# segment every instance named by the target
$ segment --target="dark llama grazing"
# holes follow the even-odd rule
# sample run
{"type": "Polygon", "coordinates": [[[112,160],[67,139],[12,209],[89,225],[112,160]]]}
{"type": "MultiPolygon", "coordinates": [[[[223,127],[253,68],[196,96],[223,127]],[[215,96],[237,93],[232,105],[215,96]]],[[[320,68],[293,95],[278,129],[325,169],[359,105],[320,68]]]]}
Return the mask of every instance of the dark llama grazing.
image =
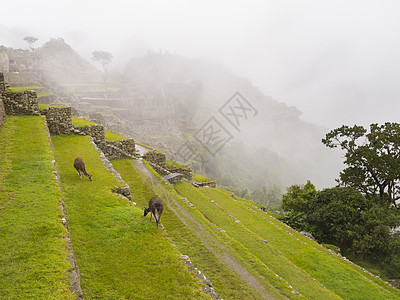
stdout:
{"type": "Polygon", "coordinates": [[[81,180],[82,180],[82,173],[89,178],[90,181],[92,181],[92,177],[93,175],[87,173],[85,169],[85,163],[84,163],[82,158],[78,157],[77,157],[74,162],[74,166],[77,171],[79,175],[81,180]]]}
{"type": "Polygon", "coordinates": [[[144,208],[144,216],[146,216],[150,211],[151,213],[150,220],[151,220],[153,214],[156,220],[157,224],[157,229],[158,227],[161,215],[163,211],[163,205],[161,201],[161,200],[156,197],[152,197],[149,202],[149,208],[144,208]],[[158,219],[157,217],[158,215],[158,219]]]}

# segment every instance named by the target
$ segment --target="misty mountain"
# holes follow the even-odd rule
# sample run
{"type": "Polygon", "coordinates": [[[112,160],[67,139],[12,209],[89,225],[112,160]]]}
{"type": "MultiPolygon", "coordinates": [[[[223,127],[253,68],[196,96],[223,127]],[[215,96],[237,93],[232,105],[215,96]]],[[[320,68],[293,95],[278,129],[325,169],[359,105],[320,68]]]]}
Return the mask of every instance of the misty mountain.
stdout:
{"type": "Polygon", "coordinates": [[[101,77],[101,73],[91,64],[85,60],[61,38],[56,39],[52,39],[34,51],[37,59],[37,67],[45,74],[48,79],[53,80],[59,83],[77,83],[98,81],[101,77]]]}
{"type": "Polygon", "coordinates": [[[140,84],[164,89],[167,98],[174,103],[177,123],[182,131],[192,135],[212,117],[218,120],[234,138],[214,157],[209,157],[214,169],[219,167],[220,171],[214,170],[211,174],[218,177],[227,176],[221,173],[235,174],[239,177],[246,173],[245,186],[258,187],[264,185],[269,186],[274,183],[285,186],[295,183],[304,183],[308,179],[320,187],[331,186],[339,171],[340,160],[332,150],[325,149],[321,141],[328,129],[301,120],[301,112],[296,108],[277,101],[270,97],[265,95],[247,79],[232,73],[220,64],[200,59],[191,59],[177,55],[149,53],[146,57],[132,59],[125,69],[125,75],[129,78],[132,85],[140,84]],[[253,113],[249,113],[246,120],[242,118],[235,128],[219,111],[237,92],[253,107],[257,114],[252,118],[253,113]],[[241,151],[232,150],[240,144],[241,151]],[[254,176],[255,180],[248,180],[254,176]],[[227,162],[226,157],[230,157],[227,162]]]}

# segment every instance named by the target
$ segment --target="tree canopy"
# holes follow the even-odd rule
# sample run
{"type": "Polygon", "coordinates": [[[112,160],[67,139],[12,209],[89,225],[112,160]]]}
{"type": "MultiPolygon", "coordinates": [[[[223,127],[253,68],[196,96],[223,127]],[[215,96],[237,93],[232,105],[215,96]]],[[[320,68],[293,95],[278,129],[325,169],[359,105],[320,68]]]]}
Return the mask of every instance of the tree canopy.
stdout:
{"type": "Polygon", "coordinates": [[[100,62],[101,66],[102,64],[103,70],[107,73],[108,71],[108,66],[111,61],[113,57],[111,53],[104,51],[94,51],[92,54],[92,60],[100,62]]]}
{"type": "Polygon", "coordinates": [[[105,89],[107,93],[108,87],[107,89],[108,75],[108,67],[113,57],[111,53],[104,51],[94,51],[92,54],[92,60],[100,62],[100,63],[102,66],[105,74],[104,77],[105,89]]]}
{"type": "Polygon", "coordinates": [[[304,185],[293,185],[287,188],[287,193],[282,196],[282,209],[288,211],[292,210],[298,212],[307,212],[309,204],[314,198],[317,194],[315,186],[309,181],[304,185]]]}
{"type": "Polygon", "coordinates": [[[30,48],[33,51],[34,50],[33,45],[37,40],[38,42],[38,38],[32,37],[27,36],[26,38],[25,36],[23,40],[27,42],[28,43],[30,48]]]}
{"type": "Polygon", "coordinates": [[[344,186],[354,187],[371,199],[378,199],[381,203],[388,202],[396,205],[396,200],[400,200],[400,191],[399,187],[400,179],[400,124],[387,122],[383,125],[371,124],[369,134],[363,126],[344,126],[330,131],[322,141],[327,147],[332,148],[339,147],[345,151],[345,159],[344,163],[348,166],[340,174],[340,178],[339,183],[344,186]]]}

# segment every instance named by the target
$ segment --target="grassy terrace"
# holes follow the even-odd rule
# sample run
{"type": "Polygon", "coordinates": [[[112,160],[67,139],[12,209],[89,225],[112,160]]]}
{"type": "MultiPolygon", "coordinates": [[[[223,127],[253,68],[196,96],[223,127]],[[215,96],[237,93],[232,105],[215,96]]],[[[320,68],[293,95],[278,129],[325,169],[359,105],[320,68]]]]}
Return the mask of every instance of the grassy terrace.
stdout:
{"type": "Polygon", "coordinates": [[[128,138],[120,134],[116,133],[112,131],[106,130],[105,133],[105,139],[108,141],[117,141],[126,139],[128,138]]]}
{"type": "MultiPolygon", "coordinates": [[[[224,251],[236,259],[244,267],[262,282],[266,280],[280,291],[281,295],[271,294],[271,298],[284,295],[293,299],[299,298],[316,299],[400,299],[400,292],[380,280],[327,251],[326,249],[289,228],[269,214],[260,211],[249,201],[242,199],[235,200],[230,197],[230,193],[220,189],[205,188],[197,189],[185,182],[176,184],[173,188],[163,184],[169,195],[161,191],[151,182],[140,182],[139,177],[133,167],[129,167],[126,162],[119,162],[118,169],[123,175],[132,178],[131,185],[149,185],[153,190],[157,190],[164,200],[170,204],[170,198],[172,194],[184,214],[188,214],[200,223],[208,236],[212,237],[225,247],[216,251],[224,251]],[[182,197],[186,198],[195,206],[190,207],[182,197]],[[301,295],[296,295],[291,292],[294,288],[301,295]]],[[[187,223],[184,228],[180,228],[178,219],[170,220],[164,214],[162,222],[180,251],[193,256],[192,260],[213,282],[216,290],[224,298],[242,299],[248,297],[239,287],[232,291],[232,287],[226,277],[222,276],[224,263],[218,258],[218,253],[211,253],[205,249],[199,249],[199,245],[193,245],[190,237],[194,233],[187,232],[191,225],[187,223]],[[218,270],[212,265],[208,264],[209,261],[218,262],[218,270]]],[[[209,239],[208,243],[213,243],[213,239],[209,239]]],[[[264,286],[268,290],[268,283],[264,286]]],[[[161,178],[153,172],[154,176],[161,178]]],[[[232,278],[236,275],[231,274],[232,278]]]]}
{"type": "Polygon", "coordinates": [[[388,286],[382,281],[362,271],[340,258],[331,254],[321,246],[305,238],[301,235],[275,219],[247,204],[240,199],[235,202],[224,190],[207,188],[195,189],[186,183],[175,184],[177,190],[195,204],[207,219],[224,229],[234,239],[243,245],[263,263],[274,272],[285,279],[292,286],[303,295],[311,299],[329,298],[325,291],[312,286],[313,282],[322,284],[328,290],[345,299],[391,299],[400,298],[400,291],[388,286]],[[261,239],[268,243],[260,243],[261,239]]]}
{"type": "Polygon", "coordinates": [[[7,92],[14,92],[14,93],[26,91],[35,90],[41,90],[45,88],[41,86],[23,86],[21,87],[9,87],[7,88],[7,92]]]}
{"type": "Polygon", "coordinates": [[[73,125],[76,125],[80,127],[91,126],[96,125],[100,125],[94,122],[83,119],[78,117],[72,116],[72,119],[73,125]]]}
{"type": "Polygon", "coordinates": [[[212,181],[212,180],[199,174],[195,174],[194,172],[193,176],[193,180],[191,181],[196,182],[208,182],[212,181]]]}
{"type": "MultiPolygon", "coordinates": [[[[161,229],[157,230],[154,221],[150,222],[148,218],[143,216],[142,202],[139,207],[135,207],[126,199],[112,193],[111,189],[119,184],[99,159],[99,155],[89,143],[89,137],[59,135],[52,138],[58,167],[60,171],[63,194],[68,217],[72,243],[81,275],[81,282],[84,298],[121,299],[193,299],[205,297],[196,281],[188,271],[180,257],[180,253],[170,243],[166,235],[161,229]],[[85,177],[81,180],[72,165],[76,156],[81,156],[85,161],[87,171],[94,176],[92,183],[85,177]]],[[[153,192],[139,189],[139,193],[132,191],[135,202],[141,194],[149,199],[153,192]]]]}
{"type": "MultiPolygon", "coordinates": [[[[193,264],[203,272],[207,278],[211,279],[214,287],[223,299],[261,299],[262,297],[255,289],[243,282],[239,275],[217,257],[218,254],[224,253],[224,249],[217,249],[217,255],[208,249],[204,244],[199,241],[198,235],[194,234],[193,231],[199,231],[196,225],[191,223],[179,209],[170,198],[172,194],[176,200],[179,200],[179,204],[184,205],[180,197],[171,186],[162,185],[170,194],[168,195],[153,182],[139,171],[135,165],[135,161],[130,159],[120,159],[112,161],[115,169],[118,170],[130,186],[132,194],[139,207],[147,206],[149,199],[157,193],[168,205],[164,205],[164,211],[160,221],[166,229],[169,236],[181,253],[189,255],[193,264]],[[176,210],[176,214],[173,210],[176,210]]],[[[281,298],[279,294],[271,287],[268,293],[277,299],[281,298]]],[[[209,232],[203,232],[203,238],[207,239],[207,243],[214,244],[214,242],[208,238],[209,232]]],[[[197,210],[192,210],[196,218],[203,219],[197,210]]],[[[157,173],[153,172],[154,176],[158,177],[157,173]]]]}
{"type": "Polygon", "coordinates": [[[69,290],[69,270],[70,266],[67,260],[67,252],[65,239],[66,232],[61,222],[62,214],[59,204],[61,200],[61,194],[57,187],[52,162],[52,154],[44,123],[44,118],[40,117],[25,116],[17,117],[7,116],[6,123],[0,130],[0,299],[75,299],[69,290]]]}

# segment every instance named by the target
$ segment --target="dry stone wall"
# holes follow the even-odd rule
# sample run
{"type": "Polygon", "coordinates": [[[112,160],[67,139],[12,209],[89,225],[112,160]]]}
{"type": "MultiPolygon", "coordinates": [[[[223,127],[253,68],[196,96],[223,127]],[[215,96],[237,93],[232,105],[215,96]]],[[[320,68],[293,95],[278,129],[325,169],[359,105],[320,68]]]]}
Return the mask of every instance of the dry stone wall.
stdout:
{"type": "Polygon", "coordinates": [[[88,125],[84,127],[74,126],[74,128],[75,130],[80,131],[81,134],[86,135],[92,137],[97,144],[106,142],[105,141],[105,130],[103,126],[99,125],[88,125]]]}
{"type": "Polygon", "coordinates": [[[134,158],[136,153],[134,152],[136,151],[135,146],[135,141],[132,139],[126,139],[128,140],[114,141],[108,141],[102,142],[98,144],[99,148],[101,149],[108,159],[123,158],[134,158]]]}
{"type": "Polygon", "coordinates": [[[144,155],[145,160],[149,162],[150,163],[157,165],[162,168],[165,169],[167,169],[166,160],[166,155],[163,153],[153,150],[148,152],[144,155]]]}
{"type": "Polygon", "coordinates": [[[54,135],[63,134],[70,134],[73,129],[72,119],[71,114],[71,107],[58,108],[60,107],[48,107],[44,112],[50,133],[54,135]]]}
{"type": "Polygon", "coordinates": [[[183,177],[184,177],[190,181],[193,179],[193,174],[192,170],[188,167],[184,168],[180,168],[168,166],[167,169],[169,172],[174,173],[179,173],[183,175],[183,177]]]}
{"type": "Polygon", "coordinates": [[[25,92],[15,93],[10,92],[2,93],[3,102],[5,109],[7,115],[41,115],[41,114],[37,100],[37,96],[36,92],[30,91],[23,91],[25,92]]]}

